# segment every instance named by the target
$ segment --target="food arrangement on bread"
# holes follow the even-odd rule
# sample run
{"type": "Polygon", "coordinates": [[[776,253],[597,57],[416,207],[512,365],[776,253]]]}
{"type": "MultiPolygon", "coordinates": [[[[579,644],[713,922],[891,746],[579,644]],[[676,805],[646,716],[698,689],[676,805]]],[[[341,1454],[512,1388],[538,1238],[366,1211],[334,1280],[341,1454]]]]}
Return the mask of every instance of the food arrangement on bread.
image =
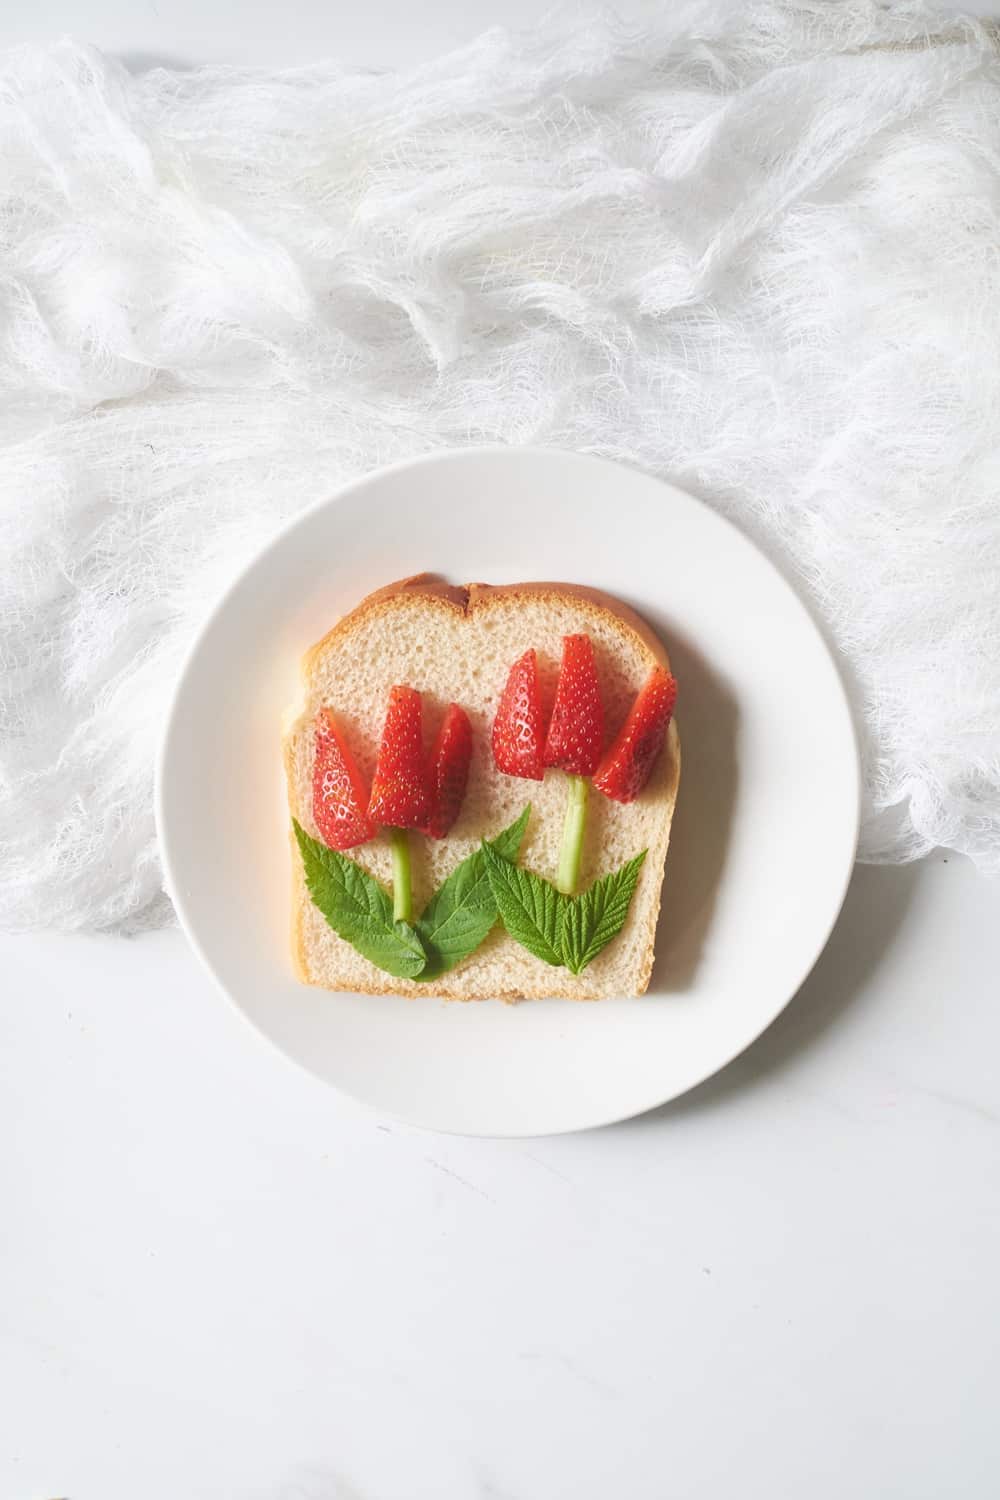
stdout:
{"type": "Polygon", "coordinates": [[[424,573],[370,594],[309,651],[303,664],[303,701],[284,740],[285,763],[293,830],[293,956],[303,981],[339,991],[464,999],[600,998],[642,995],[649,983],[665,861],[680,772],[680,745],[673,713],[677,690],[664,646],[635,611],[597,590],[561,583],[455,587],[424,573]]]}

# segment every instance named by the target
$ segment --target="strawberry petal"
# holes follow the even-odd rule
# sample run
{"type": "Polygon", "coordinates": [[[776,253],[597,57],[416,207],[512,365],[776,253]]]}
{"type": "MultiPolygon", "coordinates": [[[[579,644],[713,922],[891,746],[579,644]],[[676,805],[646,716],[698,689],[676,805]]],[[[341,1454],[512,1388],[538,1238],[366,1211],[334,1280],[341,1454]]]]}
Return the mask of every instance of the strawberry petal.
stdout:
{"type": "Polygon", "coordinates": [[[591,640],[584,634],[564,636],[561,667],[544,752],[544,766],[559,767],[568,773],[586,777],[592,775],[600,762],[604,739],[604,715],[591,640]]]}
{"type": "Polygon", "coordinates": [[[634,801],[645,786],[665,741],[677,694],[676,680],[661,667],[655,667],[641,689],[621,729],[594,776],[593,783],[605,796],[624,804],[634,801]]]}
{"type": "Polygon", "coordinates": [[[432,804],[430,785],[424,755],[422,729],[422,705],[420,693],[408,686],[399,685],[391,688],[388,708],[374,776],[368,814],[380,824],[400,828],[423,828],[429,820],[432,804]]]}
{"type": "Polygon", "coordinates": [[[492,749],[497,768],[505,774],[540,781],[544,778],[543,751],[544,738],[536,652],[529,648],[511,669],[501,697],[492,731],[492,749]]]}
{"type": "Polygon", "coordinates": [[[446,712],[431,755],[430,774],[433,803],[431,816],[424,831],[430,836],[439,839],[445,837],[457,819],[464,799],[473,747],[472,730],[467,713],[457,704],[451,703],[446,712]]]}
{"type": "Polygon", "coordinates": [[[320,836],[328,846],[341,852],[364,843],[375,835],[377,828],[366,812],[369,800],[367,788],[332,712],[323,708],[317,715],[315,726],[315,749],[313,775],[313,816],[320,836]]]}

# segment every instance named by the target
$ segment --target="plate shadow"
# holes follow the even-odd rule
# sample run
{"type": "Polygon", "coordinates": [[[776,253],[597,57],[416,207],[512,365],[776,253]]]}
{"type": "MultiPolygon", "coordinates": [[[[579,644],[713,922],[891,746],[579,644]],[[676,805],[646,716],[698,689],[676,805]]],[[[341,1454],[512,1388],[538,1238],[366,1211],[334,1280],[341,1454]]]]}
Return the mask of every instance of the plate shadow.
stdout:
{"type": "Polygon", "coordinates": [[[651,624],[669,643],[671,666],[679,684],[677,721],[681,740],[681,778],[666,864],[662,906],[656,935],[656,955],[650,987],[655,992],[678,992],[688,987],[697,969],[713,914],[717,891],[728,848],[738,788],[737,741],[740,709],[730,689],[691,642],[647,611],[651,624]]]}
{"type": "Polygon", "coordinates": [[[742,1091],[755,1087],[822,1038],[870,984],[906,922],[920,876],[920,865],[890,866],[856,865],[841,913],[826,946],[806,981],[772,1025],[733,1062],[686,1094],[630,1122],[640,1125],[716,1107],[742,1091]]]}

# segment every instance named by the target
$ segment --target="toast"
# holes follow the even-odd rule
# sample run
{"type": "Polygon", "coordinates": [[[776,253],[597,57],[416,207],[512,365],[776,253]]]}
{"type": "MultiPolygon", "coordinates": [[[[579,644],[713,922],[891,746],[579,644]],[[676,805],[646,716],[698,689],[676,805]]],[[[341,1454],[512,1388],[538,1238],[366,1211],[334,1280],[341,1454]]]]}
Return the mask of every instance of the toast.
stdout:
{"type": "MultiPolygon", "coordinates": [[[[550,769],[541,782],[502,775],[489,752],[491,730],[508,665],[530,646],[536,646],[543,697],[552,701],[563,636],[585,632],[593,643],[609,735],[614,736],[653,666],[670,667],[665,647],[633,610],[595,589],[558,583],[455,587],[427,573],[392,584],[368,596],[305,655],[302,668],[303,697],[283,743],[290,811],[308,835],[318,836],[312,807],[313,723],[319,708],[332,707],[370,786],[389,689],[404,682],[421,692],[431,732],[452,699],[468,710],[475,746],[462,810],[445,840],[412,836],[413,894],[417,912],[457,863],[513,821],[529,801],[533,809],[520,852],[519,864],[551,880],[558,858],[568,782],[563,772],[550,769]]],[[[471,1000],[497,998],[509,1001],[554,997],[591,1000],[643,994],[650,978],[664,867],[680,774],[680,743],[674,722],[642,794],[627,806],[592,794],[581,872],[583,886],[648,849],[623,929],[579,975],[550,966],[514,941],[499,922],[479,948],[452,971],[425,983],[391,977],[371,963],[332,930],[309,896],[299,853],[293,838],[292,949],[297,971],[303,982],[340,991],[471,1000]]],[[[349,855],[376,880],[388,885],[392,874],[389,838],[384,831],[349,855]]]]}

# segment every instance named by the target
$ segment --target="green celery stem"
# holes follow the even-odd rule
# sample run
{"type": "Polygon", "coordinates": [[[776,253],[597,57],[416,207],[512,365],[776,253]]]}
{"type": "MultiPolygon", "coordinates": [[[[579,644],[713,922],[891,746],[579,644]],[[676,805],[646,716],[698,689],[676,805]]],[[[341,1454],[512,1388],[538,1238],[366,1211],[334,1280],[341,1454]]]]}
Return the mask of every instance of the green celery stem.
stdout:
{"type": "Polygon", "coordinates": [[[586,822],[589,784],[586,778],[569,774],[569,796],[566,810],[556,883],[559,891],[567,895],[573,895],[579,878],[586,822]]]}
{"type": "Polygon", "coordinates": [[[412,923],[413,913],[410,848],[406,829],[392,828],[390,832],[393,880],[393,920],[412,923]]]}

